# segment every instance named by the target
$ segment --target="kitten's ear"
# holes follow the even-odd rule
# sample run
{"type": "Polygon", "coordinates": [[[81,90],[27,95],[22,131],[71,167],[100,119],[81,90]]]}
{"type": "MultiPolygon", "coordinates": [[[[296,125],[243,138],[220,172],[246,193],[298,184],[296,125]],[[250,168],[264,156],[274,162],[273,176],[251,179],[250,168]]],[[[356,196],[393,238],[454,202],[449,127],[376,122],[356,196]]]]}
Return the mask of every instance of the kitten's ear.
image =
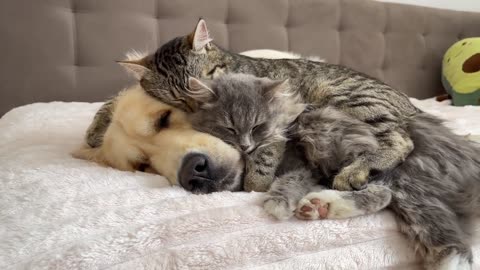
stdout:
{"type": "Polygon", "coordinates": [[[202,107],[207,106],[210,101],[212,101],[215,96],[215,93],[208,84],[208,82],[204,82],[197,79],[193,77],[189,77],[188,82],[188,96],[192,99],[195,104],[195,107],[202,107]]]}
{"type": "Polygon", "coordinates": [[[200,52],[213,40],[210,36],[209,33],[206,23],[203,19],[200,19],[197,24],[195,30],[188,36],[188,40],[190,44],[193,51],[200,52]]]}
{"type": "Polygon", "coordinates": [[[152,71],[147,67],[145,59],[140,59],[138,60],[129,60],[115,61],[118,63],[122,66],[131,74],[138,80],[139,80],[143,77],[148,73],[152,71]]]}
{"type": "Polygon", "coordinates": [[[280,126],[285,126],[285,127],[294,122],[297,117],[305,110],[306,106],[302,101],[299,95],[293,92],[290,86],[288,78],[287,80],[273,81],[269,80],[264,88],[264,97],[269,101],[271,106],[268,106],[279,114],[276,120],[281,122],[278,122],[280,126]]]}
{"type": "Polygon", "coordinates": [[[267,100],[272,101],[277,98],[282,97],[286,97],[291,96],[290,86],[289,81],[288,79],[284,80],[278,80],[274,81],[268,80],[270,81],[266,82],[262,90],[263,90],[263,95],[267,100]]]}

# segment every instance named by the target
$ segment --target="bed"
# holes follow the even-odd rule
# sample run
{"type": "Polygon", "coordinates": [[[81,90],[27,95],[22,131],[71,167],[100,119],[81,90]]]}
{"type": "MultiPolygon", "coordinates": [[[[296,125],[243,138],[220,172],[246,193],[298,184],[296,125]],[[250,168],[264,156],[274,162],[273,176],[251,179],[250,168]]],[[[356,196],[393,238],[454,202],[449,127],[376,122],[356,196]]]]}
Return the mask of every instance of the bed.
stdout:
{"type": "MultiPolygon", "coordinates": [[[[280,223],[263,212],[261,193],[223,192],[206,195],[193,195],[178,187],[173,187],[161,176],[139,172],[123,172],[71,157],[69,153],[81,143],[84,132],[101,103],[53,102],[31,104],[14,109],[0,119],[0,237],[0,269],[257,269],[418,269],[417,260],[412,247],[399,232],[392,214],[386,211],[373,215],[346,220],[302,221],[294,219],[280,223]]],[[[452,107],[446,102],[411,99],[418,107],[448,120],[446,124],[462,135],[480,135],[480,107],[452,107]]],[[[475,267],[480,267],[480,237],[474,240],[475,267]]],[[[475,230],[480,230],[480,222],[475,230]]]]}
{"type": "MultiPolygon", "coordinates": [[[[443,52],[458,39],[480,35],[480,16],[474,13],[443,10],[363,0],[310,0],[306,1],[244,0],[173,1],[167,0],[69,0],[44,1],[22,0],[0,1],[0,49],[4,54],[0,63],[0,156],[0,269],[305,269],[419,269],[418,258],[414,256],[413,248],[398,231],[397,224],[389,211],[348,220],[304,222],[293,219],[286,222],[279,222],[265,214],[261,207],[262,194],[221,192],[207,195],[192,195],[178,187],[171,187],[164,177],[152,174],[123,172],[72,158],[69,153],[81,144],[85,130],[102,101],[114,94],[131,82],[114,62],[130,49],[151,50],[175,36],[190,32],[200,15],[206,19],[215,41],[222,46],[237,52],[258,48],[269,48],[325,58],[328,62],[346,65],[381,79],[411,96],[415,106],[449,120],[446,124],[458,133],[478,140],[480,133],[480,107],[454,107],[430,98],[441,93],[440,65],[443,52]]],[[[473,238],[475,268],[480,268],[480,237],[473,238]]]]}

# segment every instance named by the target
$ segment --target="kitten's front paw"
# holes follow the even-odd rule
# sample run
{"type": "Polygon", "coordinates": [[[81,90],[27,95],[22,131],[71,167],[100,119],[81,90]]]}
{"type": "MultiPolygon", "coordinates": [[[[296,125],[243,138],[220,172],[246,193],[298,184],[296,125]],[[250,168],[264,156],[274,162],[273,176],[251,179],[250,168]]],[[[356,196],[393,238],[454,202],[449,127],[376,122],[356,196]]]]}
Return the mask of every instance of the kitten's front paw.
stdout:
{"type": "Polygon", "coordinates": [[[247,156],[246,158],[244,184],[244,190],[248,192],[254,191],[257,192],[267,192],[271,185],[274,180],[274,174],[275,170],[272,168],[267,168],[257,161],[261,158],[257,157],[258,153],[255,153],[254,156],[247,156]]]}
{"type": "Polygon", "coordinates": [[[311,192],[299,201],[297,208],[295,211],[295,216],[299,219],[309,220],[326,219],[340,219],[355,216],[359,210],[352,201],[341,197],[340,192],[333,190],[325,190],[318,192],[311,192]]]}
{"type": "Polygon", "coordinates": [[[270,187],[274,179],[270,176],[263,177],[257,176],[253,177],[249,177],[247,176],[244,183],[244,190],[248,192],[254,191],[257,192],[266,192],[270,187]]]}
{"type": "Polygon", "coordinates": [[[264,206],[263,204],[264,209],[266,212],[280,220],[286,220],[292,217],[294,214],[295,207],[292,205],[290,205],[288,201],[281,197],[268,197],[264,202],[264,206]]]}
{"type": "Polygon", "coordinates": [[[334,178],[333,183],[333,188],[337,190],[343,191],[360,190],[365,188],[368,182],[369,170],[367,169],[363,169],[352,167],[347,166],[340,171],[334,178]]]}

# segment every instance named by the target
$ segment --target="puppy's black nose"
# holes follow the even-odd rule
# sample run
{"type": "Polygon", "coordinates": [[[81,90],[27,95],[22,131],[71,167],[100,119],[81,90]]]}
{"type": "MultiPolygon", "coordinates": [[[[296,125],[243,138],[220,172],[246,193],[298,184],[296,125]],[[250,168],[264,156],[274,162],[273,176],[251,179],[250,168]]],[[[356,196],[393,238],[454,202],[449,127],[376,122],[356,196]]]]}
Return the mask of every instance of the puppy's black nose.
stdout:
{"type": "Polygon", "coordinates": [[[186,190],[191,191],[198,191],[203,190],[205,186],[211,181],[211,176],[208,157],[204,154],[194,153],[195,154],[190,154],[184,157],[182,165],[179,174],[179,182],[186,190]]]}
{"type": "Polygon", "coordinates": [[[198,155],[191,156],[187,163],[188,166],[192,168],[193,172],[193,176],[207,177],[208,175],[208,160],[206,156],[200,154],[198,155]]]}

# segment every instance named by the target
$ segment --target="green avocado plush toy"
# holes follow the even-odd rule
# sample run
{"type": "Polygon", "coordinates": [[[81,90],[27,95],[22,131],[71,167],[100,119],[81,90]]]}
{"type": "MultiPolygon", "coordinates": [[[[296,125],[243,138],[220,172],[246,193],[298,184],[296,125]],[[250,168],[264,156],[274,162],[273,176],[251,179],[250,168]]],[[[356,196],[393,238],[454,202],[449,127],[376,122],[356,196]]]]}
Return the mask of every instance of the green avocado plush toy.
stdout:
{"type": "Polygon", "coordinates": [[[461,40],[452,45],[447,51],[444,56],[442,66],[442,82],[444,87],[453,100],[452,104],[456,106],[473,105],[480,105],[480,37],[470,38],[461,40]]]}

